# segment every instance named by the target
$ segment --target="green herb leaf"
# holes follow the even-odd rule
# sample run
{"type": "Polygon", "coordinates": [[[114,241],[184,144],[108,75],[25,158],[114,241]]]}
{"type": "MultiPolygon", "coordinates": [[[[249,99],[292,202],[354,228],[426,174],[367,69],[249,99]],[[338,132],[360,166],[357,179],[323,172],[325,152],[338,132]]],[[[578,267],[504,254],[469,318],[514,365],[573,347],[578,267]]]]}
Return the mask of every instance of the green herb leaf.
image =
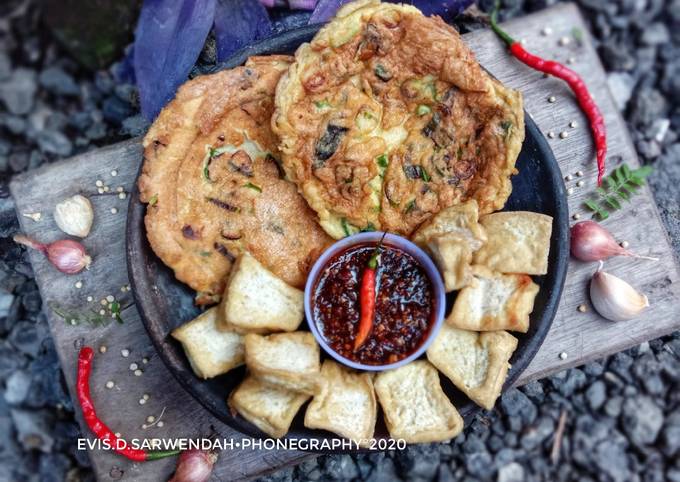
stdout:
{"type": "Polygon", "coordinates": [[[436,87],[435,82],[431,82],[427,84],[427,88],[430,92],[432,97],[434,101],[438,100],[438,96],[436,87]]]}
{"type": "Polygon", "coordinates": [[[345,236],[349,236],[352,234],[350,228],[350,226],[348,222],[345,218],[341,218],[341,223],[345,236]]]}
{"type": "Polygon", "coordinates": [[[507,140],[510,135],[512,131],[513,124],[511,121],[505,120],[503,121],[502,121],[500,125],[504,132],[504,139],[507,140]]]}
{"type": "Polygon", "coordinates": [[[148,204],[152,207],[156,205],[158,201],[158,194],[154,194],[150,199],[148,204]]]}
{"type": "Polygon", "coordinates": [[[416,112],[418,116],[423,116],[429,114],[432,110],[428,105],[422,104],[417,107],[417,108],[416,112]]]}
{"type": "Polygon", "coordinates": [[[331,105],[326,99],[319,101],[314,101],[316,108],[321,110],[322,109],[329,108],[332,106],[331,105]]]}
{"type": "Polygon", "coordinates": [[[213,151],[212,147],[206,154],[203,160],[202,167],[202,175],[203,179],[209,182],[212,182],[210,178],[209,169],[210,161],[212,160],[213,154],[212,156],[213,151]]]}
{"type": "Polygon", "coordinates": [[[420,170],[420,175],[421,179],[425,182],[430,182],[431,178],[431,177],[423,167],[421,165],[420,170]]]}
{"type": "Polygon", "coordinates": [[[380,79],[384,81],[389,81],[392,77],[392,76],[382,64],[377,64],[374,69],[374,72],[376,76],[380,79]]]}
{"type": "MultiPolygon", "coordinates": [[[[55,314],[64,320],[67,324],[72,326],[79,325],[84,323],[94,327],[105,326],[110,322],[111,317],[107,315],[102,315],[97,311],[92,310],[90,311],[80,312],[72,311],[69,309],[61,307],[55,303],[50,303],[49,306],[55,314]]],[[[117,311],[115,312],[111,309],[111,313],[119,323],[123,322],[120,316],[120,306],[118,303],[117,311]]]]}
{"type": "Polygon", "coordinates": [[[248,183],[244,184],[244,187],[252,189],[260,193],[262,192],[262,188],[261,187],[250,182],[246,182],[248,183]]]}
{"type": "Polygon", "coordinates": [[[416,208],[416,200],[414,199],[410,201],[409,201],[406,206],[404,212],[406,214],[408,214],[416,208]]]}
{"type": "Polygon", "coordinates": [[[383,168],[387,168],[389,163],[389,160],[387,155],[386,154],[382,154],[376,158],[376,161],[379,167],[383,168]]]}
{"type": "Polygon", "coordinates": [[[646,177],[650,175],[653,170],[651,166],[643,166],[634,170],[625,164],[614,169],[603,181],[604,187],[599,187],[595,189],[591,198],[584,202],[585,207],[594,212],[594,216],[598,216],[602,220],[609,218],[610,210],[618,210],[622,208],[622,202],[629,202],[640,186],[644,185],[646,177]]]}

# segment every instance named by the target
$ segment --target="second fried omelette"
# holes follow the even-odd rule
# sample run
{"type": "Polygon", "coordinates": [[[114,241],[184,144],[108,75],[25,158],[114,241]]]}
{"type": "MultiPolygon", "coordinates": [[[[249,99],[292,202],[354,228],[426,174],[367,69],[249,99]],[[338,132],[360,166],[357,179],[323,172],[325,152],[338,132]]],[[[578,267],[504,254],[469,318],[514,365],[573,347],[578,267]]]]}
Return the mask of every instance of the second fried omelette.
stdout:
{"type": "Polygon", "coordinates": [[[222,293],[232,264],[243,250],[248,250],[265,267],[287,283],[299,288],[304,285],[309,268],[330,240],[316,222],[316,216],[297,192],[296,186],[284,178],[277,163],[279,153],[270,126],[275,86],[292,59],[286,56],[251,57],[244,66],[191,80],[180,88],[175,99],[164,108],[144,139],[144,164],[139,181],[140,199],[148,205],[145,221],[148,239],[155,253],[174,271],[177,278],[199,292],[198,303],[213,303],[222,293]]]}
{"type": "Polygon", "coordinates": [[[296,53],[294,62],[277,87],[276,110],[272,119],[273,130],[280,138],[284,167],[310,205],[319,215],[321,225],[332,237],[339,238],[360,230],[381,229],[408,236],[417,226],[442,209],[475,198],[482,214],[502,209],[511,191],[510,177],[515,171],[515,164],[524,136],[524,123],[521,94],[505,87],[484,72],[457,32],[438,17],[426,17],[414,7],[364,0],[348,4],[339,10],[335,18],[316,35],[311,43],[302,45],[296,53]]]}

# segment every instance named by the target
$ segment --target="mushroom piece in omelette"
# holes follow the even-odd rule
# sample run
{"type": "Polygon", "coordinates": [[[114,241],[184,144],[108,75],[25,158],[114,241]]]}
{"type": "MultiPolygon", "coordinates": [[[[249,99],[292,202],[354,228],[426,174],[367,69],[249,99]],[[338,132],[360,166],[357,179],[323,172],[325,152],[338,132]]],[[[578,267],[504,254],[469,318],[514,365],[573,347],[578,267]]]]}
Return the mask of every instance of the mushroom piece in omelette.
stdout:
{"type": "Polygon", "coordinates": [[[199,292],[198,303],[215,302],[222,293],[232,265],[242,251],[247,250],[267,269],[287,283],[298,288],[304,286],[309,268],[319,254],[331,240],[317,224],[315,214],[298,193],[295,185],[284,178],[278,164],[277,140],[270,128],[275,86],[292,59],[286,56],[251,57],[243,66],[190,80],[179,89],[175,99],[164,108],[144,139],[144,163],[138,183],[142,202],[148,203],[145,222],[148,239],[155,253],[174,271],[177,278],[199,292]]]}
{"type": "Polygon", "coordinates": [[[408,236],[417,226],[442,209],[472,199],[476,199],[481,215],[503,208],[511,190],[510,179],[525,134],[521,94],[507,88],[484,72],[457,32],[438,17],[426,17],[412,6],[364,0],[345,5],[331,22],[320,30],[312,41],[297,50],[294,62],[279,83],[276,93],[276,110],[272,119],[273,130],[280,138],[284,167],[310,205],[319,215],[321,226],[335,239],[365,229],[381,229],[408,236]]]}

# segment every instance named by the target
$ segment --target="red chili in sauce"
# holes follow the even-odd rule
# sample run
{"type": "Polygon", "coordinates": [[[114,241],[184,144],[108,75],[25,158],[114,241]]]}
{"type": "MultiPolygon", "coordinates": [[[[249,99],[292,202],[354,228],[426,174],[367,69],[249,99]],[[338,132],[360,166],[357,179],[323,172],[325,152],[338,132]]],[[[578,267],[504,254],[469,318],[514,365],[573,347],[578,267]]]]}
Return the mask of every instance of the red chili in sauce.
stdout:
{"type": "Polygon", "coordinates": [[[374,324],[369,337],[358,350],[354,352],[354,339],[356,335],[361,311],[359,297],[362,273],[375,249],[375,244],[358,244],[338,253],[331,258],[316,282],[312,299],[312,310],[315,322],[321,335],[332,349],[347,359],[367,365],[382,365],[396,362],[405,358],[417,350],[426,339],[434,320],[435,304],[432,284],[424,268],[409,254],[400,249],[387,244],[383,246],[376,275],[376,292],[374,324]]]}

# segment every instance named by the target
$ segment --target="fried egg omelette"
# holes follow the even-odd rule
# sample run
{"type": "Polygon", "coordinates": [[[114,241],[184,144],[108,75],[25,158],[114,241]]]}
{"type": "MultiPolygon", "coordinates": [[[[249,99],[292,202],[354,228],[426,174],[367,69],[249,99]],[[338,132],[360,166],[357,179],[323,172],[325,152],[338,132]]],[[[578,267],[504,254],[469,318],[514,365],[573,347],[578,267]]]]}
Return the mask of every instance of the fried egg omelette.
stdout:
{"type": "Polygon", "coordinates": [[[251,57],[244,66],[192,79],[179,89],[175,99],[165,107],[144,138],[144,163],[138,183],[141,200],[148,204],[145,222],[148,239],[154,251],[175,273],[176,277],[198,291],[197,301],[202,304],[216,301],[222,293],[233,262],[243,250],[247,250],[270,271],[290,285],[302,288],[312,263],[331,240],[317,224],[316,215],[298,193],[295,185],[285,179],[279,164],[278,142],[270,127],[275,86],[293,58],[285,56],[251,57]]]}
{"type": "Polygon", "coordinates": [[[521,94],[505,87],[482,70],[472,53],[455,30],[438,17],[426,17],[413,6],[363,0],[345,5],[331,22],[321,29],[310,43],[302,44],[296,53],[294,62],[277,86],[272,129],[280,138],[283,166],[311,207],[318,213],[321,226],[335,239],[363,230],[379,229],[406,235],[441,209],[472,199],[476,200],[481,214],[502,209],[511,191],[510,175],[516,173],[515,164],[525,134],[521,94]]]}

